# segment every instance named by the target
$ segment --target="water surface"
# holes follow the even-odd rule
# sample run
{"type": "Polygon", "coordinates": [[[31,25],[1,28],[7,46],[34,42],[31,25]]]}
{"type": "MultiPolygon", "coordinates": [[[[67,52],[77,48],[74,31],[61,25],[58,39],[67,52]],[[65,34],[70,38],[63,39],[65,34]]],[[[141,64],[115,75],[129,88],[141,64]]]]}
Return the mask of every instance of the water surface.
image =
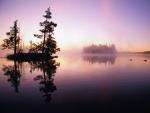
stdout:
{"type": "Polygon", "coordinates": [[[116,56],[110,55],[81,55],[79,56],[60,56],[56,59],[45,62],[19,62],[9,61],[5,58],[1,58],[0,67],[0,107],[2,111],[8,112],[12,111],[17,113],[22,112],[46,112],[51,113],[58,112],[62,113],[71,112],[92,112],[90,113],[99,112],[112,112],[135,111],[139,111],[143,112],[145,110],[149,107],[150,97],[150,55],[120,55],[116,56]]]}

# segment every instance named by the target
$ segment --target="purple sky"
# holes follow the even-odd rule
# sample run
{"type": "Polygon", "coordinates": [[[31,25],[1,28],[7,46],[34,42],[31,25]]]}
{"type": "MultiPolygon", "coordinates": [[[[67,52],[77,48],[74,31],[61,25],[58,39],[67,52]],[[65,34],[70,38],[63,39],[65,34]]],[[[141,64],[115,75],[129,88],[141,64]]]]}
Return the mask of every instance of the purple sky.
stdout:
{"type": "Polygon", "coordinates": [[[51,8],[53,19],[51,19],[59,25],[55,30],[55,37],[58,42],[58,46],[64,50],[72,48],[78,49],[83,47],[83,46],[95,43],[96,44],[104,44],[115,43],[119,51],[137,51],[150,50],[150,12],[150,0],[0,0],[0,42],[6,37],[5,32],[9,31],[9,27],[13,25],[13,20],[19,20],[19,24],[21,31],[21,35],[24,40],[26,45],[30,40],[36,41],[40,41],[33,37],[33,33],[38,33],[39,28],[39,22],[43,20],[42,16],[45,10],[50,6],[51,8]]]}

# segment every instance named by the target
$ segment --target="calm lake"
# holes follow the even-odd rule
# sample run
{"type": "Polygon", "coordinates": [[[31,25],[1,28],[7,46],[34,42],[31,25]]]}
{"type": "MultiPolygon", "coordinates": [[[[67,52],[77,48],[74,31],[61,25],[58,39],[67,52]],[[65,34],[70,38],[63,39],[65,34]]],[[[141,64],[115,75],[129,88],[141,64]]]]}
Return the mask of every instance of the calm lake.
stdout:
{"type": "Polygon", "coordinates": [[[117,55],[119,56],[92,55],[64,56],[60,56],[54,60],[54,59],[47,62],[20,62],[8,61],[7,59],[3,58],[0,59],[0,107],[1,111],[6,112],[22,113],[23,112],[38,112],[53,113],[57,112],[64,113],[68,112],[70,113],[74,112],[79,113],[88,112],[92,113],[99,112],[115,112],[140,111],[142,112],[148,110],[150,102],[150,55],[134,55],[117,55]]]}

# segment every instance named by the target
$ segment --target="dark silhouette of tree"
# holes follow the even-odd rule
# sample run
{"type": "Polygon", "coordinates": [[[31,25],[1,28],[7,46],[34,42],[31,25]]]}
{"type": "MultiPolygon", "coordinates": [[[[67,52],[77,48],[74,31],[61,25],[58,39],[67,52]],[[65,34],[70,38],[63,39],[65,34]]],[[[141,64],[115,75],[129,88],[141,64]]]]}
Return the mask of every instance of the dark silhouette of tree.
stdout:
{"type": "Polygon", "coordinates": [[[42,34],[34,34],[35,37],[39,38],[43,38],[43,41],[37,44],[33,43],[32,48],[30,48],[29,52],[37,53],[38,52],[42,52],[42,54],[50,54],[50,55],[54,54],[58,51],[60,50],[57,46],[57,44],[54,37],[53,36],[54,28],[58,25],[52,21],[51,20],[52,17],[51,16],[50,8],[48,8],[45,12],[46,14],[42,16],[46,19],[44,20],[46,21],[40,22],[40,26],[43,28],[39,30],[42,34]]]}
{"type": "Polygon", "coordinates": [[[51,100],[52,91],[53,93],[56,89],[56,87],[54,83],[52,82],[54,81],[53,76],[55,75],[56,71],[57,68],[60,64],[55,61],[54,59],[50,59],[49,61],[34,61],[30,62],[31,66],[31,71],[29,72],[31,72],[37,69],[41,71],[42,71],[43,74],[42,75],[38,75],[33,79],[36,81],[41,81],[39,82],[40,86],[40,89],[39,87],[40,92],[43,92],[43,95],[45,102],[50,102],[51,100]]]}
{"type": "Polygon", "coordinates": [[[42,51],[42,42],[40,43],[35,44],[37,43],[31,43],[31,45],[29,46],[31,46],[29,50],[29,53],[37,53],[41,51],[42,51]]]}
{"type": "Polygon", "coordinates": [[[14,55],[16,55],[16,53],[21,51],[19,48],[20,37],[18,36],[19,30],[18,26],[17,25],[17,19],[14,23],[14,26],[12,27],[10,27],[10,32],[7,32],[6,34],[8,37],[8,39],[4,39],[3,42],[2,46],[4,50],[5,49],[7,48],[8,49],[14,49],[14,55]]]}
{"type": "Polygon", "coordinates": [[[19,67],[19,62],[16,62],[14,59],[14,65],[12,65],[14,66],[10,65],[9,66],[3,65],[3,69],[2,70],[4,71],[4,75],[8,76],[9,78],[8,77],[8,82],[11,82],[12,86],[13,87],[14,87],[16,93],[18,93],[19,92],[18,87],[20,85],[20,81],[21,73],[19,67]]]}

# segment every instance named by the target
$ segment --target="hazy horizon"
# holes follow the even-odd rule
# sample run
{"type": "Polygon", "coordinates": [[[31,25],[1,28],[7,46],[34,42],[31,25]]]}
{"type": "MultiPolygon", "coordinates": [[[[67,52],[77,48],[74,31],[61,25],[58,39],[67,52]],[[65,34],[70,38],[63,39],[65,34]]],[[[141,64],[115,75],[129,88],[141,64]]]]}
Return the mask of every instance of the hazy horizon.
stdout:
{"type": "Polygon", "coordinates": [[[13,26],[13,22],[17,19],[19,21],[19,25],[21,32],[20,34],[24,41],[27,46],[30,40],[37,41],[41,41],[35,38],[32,34],[38,33],[39,28],[39,22],[44,21],[42,16],[46,13],[44,11],[50,6],[52,14],[52,20],[58,24],[54,32],[56,40],[58,43],[58,45],[63,51],[80,50],[85,46],[93,44],[115,44],[118,51],[131,51],[129,52],[138,51],[146,51],[150,50],[150,44],[149,46],[150,38],[150,12],[149,14],[150,6],[150,0],[28,0],[30,1],[24,0],[0,0],[0,19],[1,23],[0,34],[0,45],[5,37],[6,39],[6,32],[8,32],[10,27],[13,26]]]}

